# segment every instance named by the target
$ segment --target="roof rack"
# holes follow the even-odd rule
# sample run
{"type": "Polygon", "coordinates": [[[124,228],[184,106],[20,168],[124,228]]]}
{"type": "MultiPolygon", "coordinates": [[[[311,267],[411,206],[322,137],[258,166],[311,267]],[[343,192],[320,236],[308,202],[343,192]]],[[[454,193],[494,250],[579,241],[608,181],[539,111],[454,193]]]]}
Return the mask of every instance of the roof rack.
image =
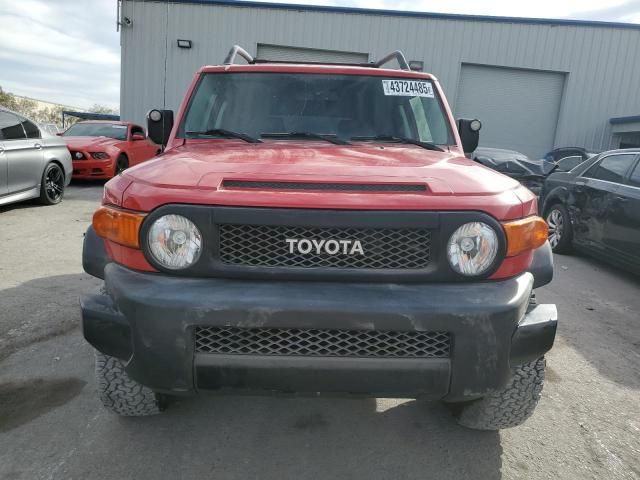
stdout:
{"type": "Polygon", "coordinates": [[[288,60],[278,60],[258,59],[254,59],[253,64],[268,64],[272,63],[285,64],[287,65],[292,64],[317,65],[318,66],[326,65],[333,66],[349,66],[364,67],[373,68],[375,67],[374,63],[359,63],[337,62],[320,62],[310,61],[288,60]]]}
{"type": "Polygon", "coordinates": [[[232,65],[238,55],[244,58],[250,64],[261,64],[272,63],[295,64],[324,65],[349,66],[353,66],[375,68],[379,68],[395,59],[398,63],[401,70],[410,70],[409,64],[401,51],[397,50],[385,56],[376,62],[366,63],[351,63],[329,62],[299,61],[273,61],[265,59],[257,59],[253,57],[244,49],[238,45],[234,45],[229,52],[224,61],[224,65],[232,65]]]}
{"type": "Polygon", "coordinates": [[[396,59],[399,65],[401,70],[410,70],[409,65],[404,55],[400,50],[397,50],[385,56],[381,59],[374,63],[375,68],[379,68],[394,59],[396,59]]]}
{"type": "Polygon", "coordinates": [[[245,59],[250,64],[254,63],[254,58],[244,49],[238,45],[234,45],[229,52],[227,56],[224,61],[224,65],[232,65],[237,55],[239,55],[245,59]]]}

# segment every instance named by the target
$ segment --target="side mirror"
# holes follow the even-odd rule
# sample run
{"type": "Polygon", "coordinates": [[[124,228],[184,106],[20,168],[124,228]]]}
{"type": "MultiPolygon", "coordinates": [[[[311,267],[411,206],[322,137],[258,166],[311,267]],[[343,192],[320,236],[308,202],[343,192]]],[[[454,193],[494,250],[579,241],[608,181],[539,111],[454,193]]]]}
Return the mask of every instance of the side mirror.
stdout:
{"type": "Polygon", "coordinates": [[[57,135],[55,136],[59,136],[62,137],[64,132],[59,132],[54,134],[57,135]]]}
{"type": "Polygon", "coordinates": [[[471,120],[467,119],[458,119],[458,129],[462,144],[465,154],[469,154],[475,151],[479,143],[479,132],[482,126],[481,122],[476,119],[471,120]]]}
{"type": "Polygon", "coordinates": [[[139,141],[144,140],[147,138],[142,134],[138,133],[131,135],[131,140],[134,141],[139,141]]]}
{"type": "Polygon", "coordinates": [[[166,110],[152,109],[147,114],[147,129],[149,138],[155,143],[159,145],[165,146],[168,142],[173,126],[174,120],[174,114],[172,110],[166,110]]]}

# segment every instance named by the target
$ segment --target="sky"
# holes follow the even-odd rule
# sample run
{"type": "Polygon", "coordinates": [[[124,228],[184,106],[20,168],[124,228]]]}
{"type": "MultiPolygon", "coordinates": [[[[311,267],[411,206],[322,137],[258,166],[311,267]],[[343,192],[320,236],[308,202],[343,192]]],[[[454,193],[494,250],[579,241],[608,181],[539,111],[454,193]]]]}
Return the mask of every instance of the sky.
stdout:
{"type": "MultiPolygon", "coordinates": [[[[0,0],[0,85],[5,91],[79,108],[86,108],[98,103],[113,108],[119,108],[120,60],[119,35],[116,30],[116,0],[0,0]]],[[[279,0],[283,3],[309,4],[461,14],[591,20],[640,23],[640,0],[540,0],[533,2],[498,0],[348,0],[329,1],[303,0],[293,1],[279,0]]]]}

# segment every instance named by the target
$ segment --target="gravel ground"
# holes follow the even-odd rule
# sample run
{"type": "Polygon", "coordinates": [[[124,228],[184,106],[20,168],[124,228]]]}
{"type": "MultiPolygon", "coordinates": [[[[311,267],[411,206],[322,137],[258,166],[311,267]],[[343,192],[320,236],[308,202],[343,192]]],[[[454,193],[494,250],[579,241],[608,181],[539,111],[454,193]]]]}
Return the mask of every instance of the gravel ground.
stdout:
{"type": "Polygon", "coordinates": [[[103,411],[94,395],[92,349],[83,341],[79,329],[78,294],[97,289],[99,282],[83,273],[81,266],[81,238],[101,195],[101,184],[73,184],[61,206],[43,207],[30,203],[0,208],[0,479],[130,479],[185,478],[254,479],[424,479],[640,479],[640,280],[578,255],[556,257],[556,280],[538,293],[540,302],[557,302],[560,315],[559,337],[548,358],[547,381],[537,413],[523,426],[500,432],[477,432],[458,427],[441,405],[403,400],[250,397],[205,395],[177,402],[162,416],[143,419],[122,419],[103,411]]]}

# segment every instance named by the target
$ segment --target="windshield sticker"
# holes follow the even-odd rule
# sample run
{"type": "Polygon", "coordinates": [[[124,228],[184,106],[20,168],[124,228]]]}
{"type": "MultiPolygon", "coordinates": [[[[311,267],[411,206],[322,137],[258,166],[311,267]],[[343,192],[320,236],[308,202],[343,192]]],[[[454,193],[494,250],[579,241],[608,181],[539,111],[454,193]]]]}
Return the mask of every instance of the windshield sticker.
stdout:
{"type": "Polygon", "coordinates": [[[421,97],[434,98],[434,92],[431,83],[424,81],[402,80],[382,80],[382,84],[385,96],[400,96],[421,97]]]}
{"type": "Polygon", "coordinates": [[[128,127],[125,125],[112,125],[112,128],[117,129],[125,129],[128,127]]]}

